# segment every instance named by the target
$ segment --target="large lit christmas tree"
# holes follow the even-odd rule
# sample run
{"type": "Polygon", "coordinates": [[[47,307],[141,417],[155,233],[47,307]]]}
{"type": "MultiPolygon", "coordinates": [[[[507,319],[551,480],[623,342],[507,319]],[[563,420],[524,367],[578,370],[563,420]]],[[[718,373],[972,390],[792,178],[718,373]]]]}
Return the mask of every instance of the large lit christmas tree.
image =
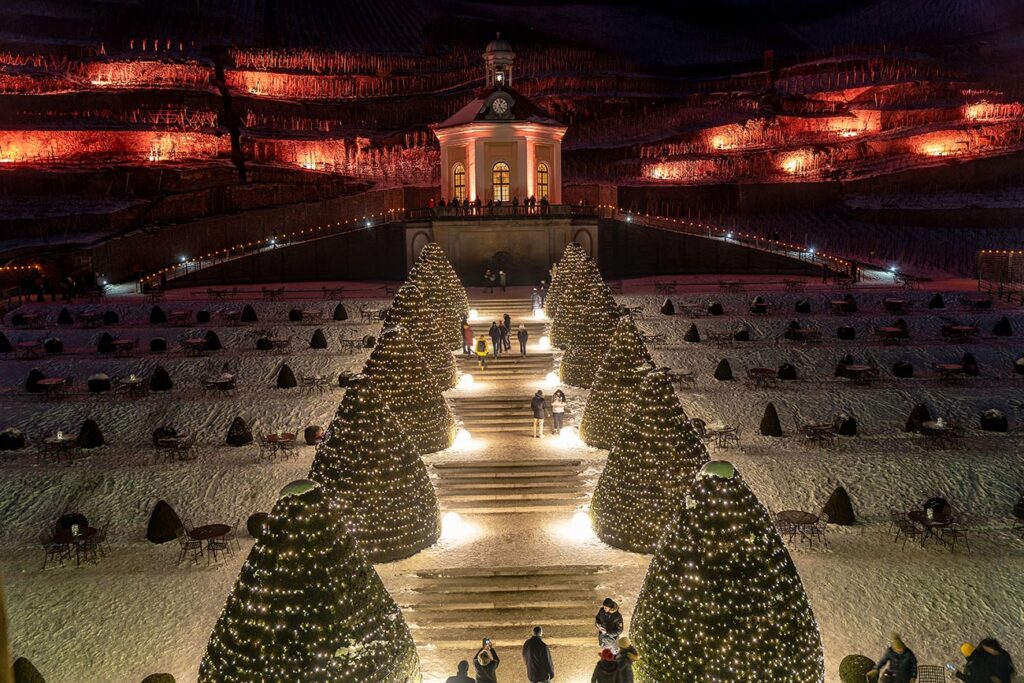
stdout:
{"type": "Polygon", "coordinates": [[[636,405],[636,397],[642,380],[654,365],[638,329],[630,315],[619,320],[608,348],[596,373],[580,424],[580,436],[589,445],[610,450],[617,444],[627,419],[636,405]]]}
{"type": "Polygon", "coordinates": [[[450,349],[462,349],[462,322],[468,315],[468,299],[465,289],[440,246],[432,242],[423,247],[413,268],[408,275],[406,282],[417,286],[435,314],[450,349]]]}
{"type": "Polygon", "coordinates": [[[596,263],[587,256],[575,268],[559,297],[550,329],[550,340],[552,345],[564,349],[579,341],[581,332],[585,330],[589,321],[584,317],[591,308],[601,309],[605,307],[618,308],[602,279],[596,263]],[[590,301],[592,297],[598,298],[597,302],[590,301]]]}
{"type": "Polygon", "coordinates": [[[607,350],[618,320],[621,316],[620,310],[603,282],[597,282],[592,286],[590,294],[582,306],[581,314],[566,326],[566,334],[570,340],[567,348],[561,359],[559,369],[562,382],[575,387],[590,388],[607,350]]]}
{"type": "Polygon", "coordinates": [[[568,283],[572,279],[576,269],[586,257],[586,253],[578,243],[572,242],[566,246],[561,259],[556,265],[545,299],[545,313],[548,318],[553,318],[556,314],[561,295],[568,283]]]}
{"type": "Polygon", "coordinates": [[[450,447],[454,439],[455,420],[449,405],[439,390],[425,355],[421,353],[406,330],[399,326],[384,331],[366,363],[364,372],[374,383],[420,453],[432,453],[450,447]]]}
{"type": "Polygon", "coordinates": [[[612,449],[595,491],[590,509],[594,530],[608,545],[635,552],[652,553],[656,550],[666,525],[676,519],[680,503],[688,495],[696,473],[708,459],[707,450],[681,406],[670,381],[664,372],[653,371],[646,374],[634,398],[635,408],[626,423],[617,445],[612,449]]]}
{"type": "Polygon", "coordinates": [[[704,464],[674,522],[670,524],[647,573],[632,619],[630,636],[643,656],[636,664],[636,679],[643,683],[821,683],[824,679],[822,646],[818,626],[793,563],[766,510],[747,487],[738,472],[728,462],[716,461],[704,464]]]}
{"type": "Polygon", "coordinates": [[[199,672],[199,683],[416,683],[421,680],[417,653],[405,620],[351,534],[346,529],[338,508],[331,503],[321,485],[304,479],[286,486],[274,507],[233,588],[212,633],[199,672]]]}
{"type": "Polygon", "coordinates": [[[440,515],[438,502],[425,465],[411,441],[402,430],[394,415],[369,379],[357,374],[350,381],[343,400],[322,442],[317,448],[309,478],[324,486],[329,498],[339,505],[350,529],[371,562],[386,562],[408,557],[435,543],[440,535],[440,515]]]}
{"type": "Polygon", "coordinates": [[[427,361],[439,389],[444,391],[455,386],[457,378],[456,362],[438,319],[417,286],[406,283],[400,288],[387,312],[383,326],[383,330],[400,325],[407,330],[427,361]]]}

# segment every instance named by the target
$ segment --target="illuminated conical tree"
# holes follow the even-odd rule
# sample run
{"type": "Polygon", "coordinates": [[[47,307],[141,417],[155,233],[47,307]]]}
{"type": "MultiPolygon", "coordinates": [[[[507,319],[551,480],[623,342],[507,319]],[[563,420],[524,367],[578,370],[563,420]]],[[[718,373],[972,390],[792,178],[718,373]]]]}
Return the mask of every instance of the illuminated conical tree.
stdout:
{"type": "Polygon", "coordinates": [[[596,373],[580,424],[580,436],[588,445],[609,450],[616,446],[626,421],[635,406],[637,393],[642,380],[654,365],[638,330],[631,316],[625,316],[619,320],[608,349],[596,373]]]}
{"type": "Polygon", "coordinates": [[[588,321],[584,318],[589,307],[607,305],[615,306],[614,300],[603,281],[596,264],[591,258],[585,258],[576,268],[561,294],[551,326],[550,333],[551,344],[558,348],[565,349],[578,340],[580,331],[585,329],[588,321]],[[590,302],[590,297],[600,297],[601,301],[598,305],[590,302]]]}
{"type": "Polygon", "coordinates": [[[560,377],[563,382],[571,386],[586,388],[591,387],[598,369],[607,350],[621,312],[603,281],[592,285],[591,293],[584,303],[580,315],[566,326],[566,334],[570,341],[560,363],[560,377]]]}
{"type": "Polygon", "coordinates": [[[432,453],[450,447],[453,441],[455,430],[454,415],[439,389],[426,360],[404,328],[394,327],[383,332],[365,365],[364,372],[374,383],[420,453],[432,453]]]}
{"type": "Polygon", "coordinates": [[[421,457],[370,380],[362,375],[355,375],[350,381],[343,400],[315,455],[310,474],[311,479],[323,485],[330,499],[339,505],[350,529],[371,562],[386,562],[408,557],[435,543],[440,536],[440,515],[438,501],[421,457]]]}
{"type": "Polygon", "coordinates": [[[428,302],[436,316],[450,349],[462,349],[462,320],[468,316],[468,299],[465,289],[440,246],[432,242],[423,247],[412,270],[405,281],[420,288],[424,300],[428,302]]]}
{"type": "Polygon", "coordinates": [[[817,624],[794,565],[768,514],[731,464],[719,460],[704,464],[675,520],[671,523],[649,567],[632,619],[630,635],[643,656],[636,664],[636,679],[644,683],[761,683],[821,683],[824,679],[822,646],[817,624]]]}
{"type": "Polygon", "coordinates": [[[400,325],[407,330],[427,361],[439,390],[444,391],[455,386],[457,377],[455,360],[435,315],[428,305],[418,287],[405,283],[398,291],[385,317],[383,330],[400,325]]]}
{"type": "Polygon", "coordinates": [[[321,485],[304,479],[286,486],[274,507],[259,538],[246,561],[212,633],[199,672],[199,683],[417,683],[421,680],[418,657],[410,632],[400,611],[343,522],[337,507],[331,504],[321,485]]]}
{"type": "Polygon", "coordinates": [[[679,504],[687,495],[697,472],[708,459],[708,452],[686,415],[665,372],[647,372],[637,392],[635,407],[624,428],[617,446],[612,449],[595,491],[590,509],[595,533],[609,545],[634,552],[652,553],[656,550],[666,525],[677,518],[679,504]]]}
{"type": "Polygon", "coordinates": [[[548,318],[554,318],[556,314],[561,295],[568,283],[572,279],[577,267],[581,264],[586,257],[586,253],[578,243],[573,242],[567,245],[560,260],[557,264],[545,299],[545,313],[548,318]]]}

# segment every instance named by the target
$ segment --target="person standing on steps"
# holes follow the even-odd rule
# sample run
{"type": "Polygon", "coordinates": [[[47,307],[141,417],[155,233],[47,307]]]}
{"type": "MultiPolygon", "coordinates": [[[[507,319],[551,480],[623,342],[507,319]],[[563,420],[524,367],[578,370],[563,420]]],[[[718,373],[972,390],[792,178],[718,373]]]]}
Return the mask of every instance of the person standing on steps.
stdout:
{"type": "Polygon", "coordinates": [[[542,298],[536,287],[532,289],[531,296],[531,308],[533,313],[535,317],[539,311],[543,309],[543,303],[542,298]]]}
{"type": "Polygon", "coordinates": [[[623,631],[623,620],[617,604],[612,598],[606,598],[595,618],[595,623],[598,633],[598,643],[600,647],[610,650],[613,654],[617,654],[618,646],[617,641],[623,631]]]}
{"type": "Polygon", "coordinates": [[[507,280],[507,275],[504,270],[499,270],[498,275],[498,281],[501,288],[502,292],[506,292],[507,280]]]}
{"type": "Polygon", "coordinates": [[[492,349],[494,358],[498,358],[502,347],[502,340],[501,342],[502,335],[501,330],[496,321],[492,321],[492,324],[489,329],[488,334],[492,342],[492,349]]]}
{"type": "Polygon", "coordinates": [[[485,282],[485,287],[489,293],[493,293],[494,289],[495,280],[495,276],[493,272],[489,269],[487,269],[484,276],[485,282]]]}
{"type": "Polygon", "coordinates": [[[504,350],[509,351],[511,350],[511,344],[510,340],[512,327],[511,326],[511,316],[506,312],[503,316],[503,330],[505,334],[503,339],[504,343],[504,350]]]}
{"type": "Polygon", "coordinates": [[[469,665],[467,661],[464,660],[459,662],[456,675],[447,678],[445,683],[476,683],[475,679],[474,679],[468,675],[469,665]]]}
{"type": "Polygon", "coordinates": [[[529,334],[525,324],[520,324],[517,333],[517,339],[519,343],[521,356],[526,356],[527,343],[529,336],[529,334]]]}
{"type": "Polygon", "coordinates": [[[463,342],[463,353],[468,356],[472,354],[474,342],[474,333],[472,328],[466,319],[464,319],[462,324],[463,342]]]}
{"type": "Polygon", "coordinates": [[[523,643],[522,654],[526,670],[527,678],[530,683],[551,683],[554,676],[554,667],[549,648],[542,638],[543,634],[542,627],[536,626],[533,630],[533,635],[523,643]]]}
{"type": "Polygon", "coordinates": [[[486,362],[488,354],[486,337],[482,335],[475,340],[475,355],[477,356],[480,370],[486,370],[486,362]]]}
{"type": "Polygon", "coordinates": [[[531,401],[531,407],[533,418],[533,434],[535,438],[542,438],[543,432],[543,425],[546,409],[546,403],[542,390],[538,390],[535,394],[531,401]]]}
{"type": "Polygon", "coordinates": [[[621,683],[635,683],[633,668],[633,664],[640,659],[640,655],[638,651],[627,636],[623,636],[618,639],[618,645],[619,651],[617,658],[622,665],[620,676],[621,683]]]}
{"type": "Polygon", "coordinates": [[[489,638],[484,638],[482,647],[477,653],[474,658],[474,666],[477,679],[477,683],[497,683],[496,670],[499,666],[500,660],[489,638]]]}
{"type": "Polygon", "coordinates": [[[551,409],[553,421],[553,435],[559,435],[563,425],[564,414],[565,410],[566,400],[564,393],[560,389],[555,391],[551,403],[551,409]]]}
{"type": "Polygon", "coordinates": [[[542,308],[544,307],[546,299],[547,291],[546,281],[542,280],[538,291],[540,299],[541,307],[542,308]]]}

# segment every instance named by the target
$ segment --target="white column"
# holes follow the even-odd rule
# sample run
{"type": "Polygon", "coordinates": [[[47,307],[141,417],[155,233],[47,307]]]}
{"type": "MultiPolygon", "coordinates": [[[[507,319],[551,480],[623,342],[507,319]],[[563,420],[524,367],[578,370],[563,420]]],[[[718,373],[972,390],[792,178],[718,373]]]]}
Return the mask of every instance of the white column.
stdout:
{"type": "Polygon", "coordinates": [[[553,146],[552,163],[553,168],[550,171],[550,195],[549,200],[551,204],[562,204],[562,176],[561,143],[556,141],[553,146]]]}
{"type": "Polygon", "coordinates": [[[530,175],[530,171],[531,167],[528,161],[528,147],[529,143],[526,137],[519,137],[516,141],[516,146],[517,164],[518,172],[515,184],[512,189],[512,196],[518,196],[521,202],[529,195],[530,175]]]}
{"type": "Polygon", "coordinates": [[[486,167],[485,142],[483,139],[470,140],[467,144],[467,156],[469,153],[469,149],[473,148],[474,166],[474,170],[470,172],[475,180],[475,186],[471,196],[471,200],[479,197],[484,204],[486,204],[491,194],[490,184],[487,177],[489,171],[486,167]]]}
{"type": "Polygon", "coordinates": [[[531,138],[527,138],[525,142],[526,148],[526,196],[522,198],[525,199],[536,194],[536,171],[537,167],[536,154],[536,142],[531,138]]]}
{"type": "Polygon", "coordinates": [[[440,179],[440,195],[447,203],[451,198],[450,186],[451,180],[451,176],[448,150],[450,145],[442,144],[441,149],[440,162],[441,166],[440,179]]]}

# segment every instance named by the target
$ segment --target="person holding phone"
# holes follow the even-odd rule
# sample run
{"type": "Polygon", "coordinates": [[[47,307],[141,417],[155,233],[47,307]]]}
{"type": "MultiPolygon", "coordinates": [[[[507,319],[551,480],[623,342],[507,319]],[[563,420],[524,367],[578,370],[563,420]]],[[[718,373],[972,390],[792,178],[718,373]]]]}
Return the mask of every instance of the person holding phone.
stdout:
{"type": "Polygon", "coordinates": [[[482,642],[482,647],[476,654],[474,658],[474,665],[477,683],[497,683],[496,670],[499,666],[500,660],[489,638],[484,638],[482,642]]]}
{"type": "Polygon", "coordinates": [[[890,646],[883,656],[867,674],[868,681],[878,680],[881,673],[887,666],[888,668],[881,680],[887,683],[916,683],[918,671],[916,655],[903,642],[899,635],[893,633],[890,646]]]}

